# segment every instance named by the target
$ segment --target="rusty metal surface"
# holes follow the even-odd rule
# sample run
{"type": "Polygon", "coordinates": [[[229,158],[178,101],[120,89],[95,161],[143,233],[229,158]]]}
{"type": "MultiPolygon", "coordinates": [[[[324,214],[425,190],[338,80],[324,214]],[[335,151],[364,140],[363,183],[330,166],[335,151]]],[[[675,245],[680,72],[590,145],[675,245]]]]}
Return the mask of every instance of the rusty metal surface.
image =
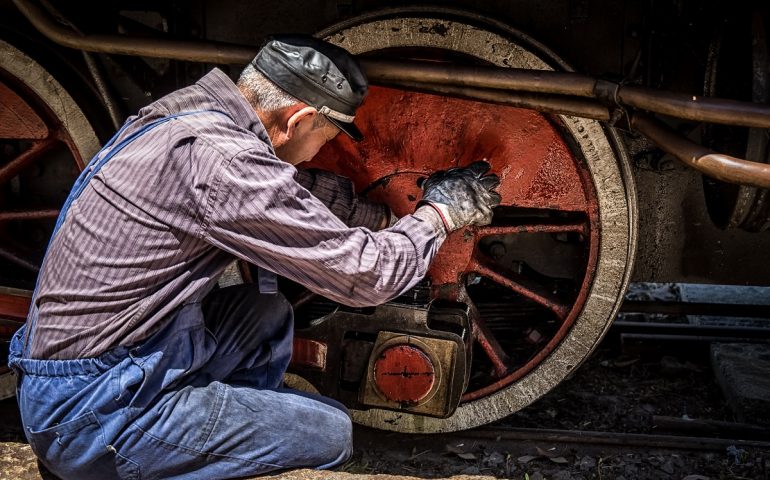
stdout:
{"type": "Polygon", "coordinates": [[[28,167],[35,162],[40,160],[43,155],[54,147],[58,143],[58,139],[54,136],[50,136],[45,139],[35,142],[26,150],[0,168],[0,184],[6,183],[21,172],[24,168],[28,167]]]}
{"type": "MultiPolygon", "coordinates": [[[[535,112],[507,107],[374,87],[356,117],[365,136],[364,141],[356,143],[340,137],[321,150],[310,166],[346,173],[369,198],[388,204],[396,214],[401,216],[412,212],[422,193],[416,182],[434,171],[467,164],[477,159],[486,158],[501,178],[500,192],[504,204],[525,208],[538,208],[569,211],[586,211],[588,202],[575,161],[556,128],[543,116],[535,112]]],[[[457,284],[468,269],[474,253],[477,228],[466,228],[450,235],[432,265],[429,274],[435,285],[457,284]]],[[[496,234],[493,229],[486,234],[496,234]]]]}
{"type": "Polygon", "coordinates": [[[417,347],[410,344],[399,344],[387,348],[380,353],[374,364],[374,376],[376,388],[390,401],[409,404],[417,403],[425,398],[430,392],[435,382],[435,370],[430,358],[417,347]]]}
{"type": "Polygon", "coordinates": [[[25,101],[15,92],[0,80],[0,138],[25,139],[42,139],[48,136],[48,129],[45,123],[25,101]]]}
{"type": "Polygon", "coordinates": [[[299,367],[316,369],[322,371],[326,369],[326,361],[328,348],[327,344],[322,342],[305,338],[298,337],[293,339],[291,362],[291,366],[295,368],[299,367]]]}
{"type": "Polygon", "coordinates": [[[366,381],[361,387],[359,398],[364,405],[432,416],[441,418],[451,415],[459,404],[463,378],[468,367],[463,363],[466,354],[460,349],[457,341],[432,337],[417,334],[413,335],[390,331],[379,331],[367,369],[366,381]]]}
{"type": "Polygon", "coordinates": [[[435,298],[470,301],[464,286],[469,273],[479,274],[551,310],[562,325],[557,334],[544,343],[532,359],[521,365],[510,365],[508,357],[492,334],[483,328],[483,318],[473,317],[474,335],[494,365],[499,378],[488,387],[464,394],[464,401],[476,399],[501,389],[533,370],[565,337],[580,312],[593,279],[599,239],[595,196],[584,168],[569,150],[557,129],[546,117],[531,111],[390,89],[373,87],[367,101],[356,116],[366,138],[357,144],[341,137],[323,149],[310,166],[346,173],[368,197],[388,204],[398,216],[410,213],[421,195],[417,180],[436,170],[467,164],[477,158],[487,158],[501,178],[500,192],[505,206],[585,213],[587,220],[575,222],[547,222],[462,229],[449,235],[429,270],[435,298]],[[487,236],[538,233],[575,232],[587,236],[590,253],[584,276],[580,280],[581,292],[575,300],[568,303],[555,297],[540,285],[522,276],[498,267],[477,248],[478,242],[487,236]]]}
{"type": "Polygon", "coordinates": [[[631,125],[651,139],[659,146],[686,164],[707,175],[720,180],[764,188],[770,188],[770,164],[748,161],[714,152],[707,148],[695,143],[676,133],[657,120],[642,114],[634,114],[631,119],[631,125]]]}
{"type": "MultiPolygon", "coordinates": [[[[588,295],[584,306],[559,344],[530,373],[490,394],[461,404],[454,416],[441,420],[379,410],[353,411],[355,421],[390,430],[434,432],[466,428],[499,418],[533,401],[565,376],[593,346],[604,330],[603,323],[618,289],[622,289],[630,271],[627,254],[633,254],[633,222],[628,221],[634,210],[627,202],[633,195],[633,185],[619,185],[617,170],[619,163],[625,176],[629,174],[622,147],[617,150],[607,142],[606,133],[597,123],[571,117],[554,118],[551,126],[566,130],[571,146],[586,163],[570,161],[562,171],[570,177],[570,166],[577,171],[566,191],[579,189],[583,198],[579,206],[562,210],[566,203],[543,197],[542,193],[562,193],[558,180],[549,187],[530,189],[526,186],[534,171],[518,172],[524,184],[518,192],[523,197],[530,195],[537,208],[553,205],[556,211],[587,217],[595,216],[598,223],[585,225],[598,233],[601,225],[602,242],[594,242],[600,253],[595,258],[597,263],[591,286],[597,296],[588,295]],[[599,185],[595,208],[590,207],[582,188],[585,183],[591,191],[599,185]]],[[[558,58],[537,48],[535,53],[526,49],[538,44],[527,38],[525,47],[515,43],[527,37],[512,28],[496,24],[498,34],[479,28],[478,24],[466,25],[455,16],[450,20],[443,18],[440,11],[424,16],[379,16],[371,14],[343,22],[341,31],[331,27],[320,35],[356,54],[422,47],[429,49],[448,50],[472,57],[493,65],[537,70],[550,69],[554,65],[563,65],[558,58]],[[462,43],[451,42],[455,38],[464,38],[462,43]],[[544,61],[540,53],[550,60],[544,61]]],[[[410,169],[400,168],[404,152],[418,151],[423,154],[425,164],[443,167],[440,157],[445,151],[444,146],[459,137],[469,139],[460,127],[460,135],[441,136],[445,123],[458,123],[453,115],[421,115],[416,118],[412,110],[422,110],[422,104],[416,101],[412,108],[399,104],[399,96],[381,104],[381,121],[388,122],[386,116],[406,118],[408,128],[399,128],[393,119],[390,138],[381,138],[370,147],[372,151],[384,151],[373,158],[396,162],[393,194],[419,191],[414,184],[419,174],[400,179],[410,169]],[[415,148],[407,142],[395,149],[390,146],[405,132],[409,135],[414,127],[437,132],[430,147],[415,148]]],[[[485,328],[483,319],[474,318],[472,304],[470,309],[477,351],[495,366],[482,363],[502,377],[511,371],[501,347],[499,332],[485,328]]],[[[450,237],[442,249],[460,251],[466,261],[472,258],[475,240],[469,231],[457,233],[457,241],[450,237]]],[[[489,137],[477,135],[478,145],[496,145],[503,150],[509,139],[513,144],[520,139],[503,133],[489,137]]],[[[439,291],[443,298],[461,298],[463,281],[454,280],[439,291]]],[[[520,140],[525,152],[532,140],[538,149],[538,129],[533,129],[520,140]]],[[[362,164],[369,168],[370,151],[353,151],[351,161],[360,153],[362,164]]],[[[464,268],[453,267],[458,271],[446,270],[452,279],[462,279],[464,268]]],[[[545,168],[539,171],[559,176],[559,167],[552,170],[545,168]]],[[[417,135],[418,142],[429,143],[430,135],[417,135]]],[[[472,123],[476,110],[469,110],[465,121],[472,123]]],[[[511,170],[517,168],[515,157],[507,163],[511,170]]],[[[477,281],[470,271],[465,280],[470,283],[477,281]]],[[[516,116],[499,119],[503,125],[516,116]]],[[[461,102],[456,99],[444,99],[445,102],[461,102]]],[[[461,108],[454,115],[466,114],[461,108]]],[[[348,155],[344,152],[335,152],[343,157],[348,155]]],[[[513,108],[487,105],[493,108],[513,108]]],[[[372,186],[372,194],[378,187],[372,186]]]]}
{"type": "Polygon", "coordinates": [[[58,204],[83,165],[83,158],[89,158],[98,148],[98,140],[83,113],[73,99],[45,69],[18,49],[0,40],[0,87],[13,87],[12,105],[15,113],[25,112],[43,123],[44,130],[39,128],[36,135],[43,138],[18,139],[19,136],[35,136],[6,128],[0,135],[3,145],[3,158],[0,164],[0,186],[3,192],[0,204],[0,287],[32,288],[47,241],[48,229],[58,214],[58,204]]]}
{"type": "Polygon", "coordinates": [[[467,312],[457,305],[422,307],[394,304],[387,304],[370,311],[349,311],[338,309],[295,332],[295,345],[302,346],[301,357],[293,358],[289,371],[301,377],[320,393],[334,398],[351,408],[379,407],[440,417],[448,415],[457,407],[467,377],[471,346],[467,312]],[[403,376],[403,369],[397,366],[401,360],[422,358],[416,352],[408,349],[417,349],[428,359],[423,368],[416,368],[414,372],[426,373],[432,370],[432,376],[420,375],[403,376]],[[324,357],[322,362],[316,361],[306,352],[313,349],[324,357]],[[315,367],[313,363],[326,365],[323,370],[315,367]],[[323,351],[315,348],[322,344],[323,351]],[[399,374],[388,376],[387,372],[399,374]]]}
{"type": "Polygon", "coordinates": [[[19,321],[19,325],[3,324],[4,325],[0,332],[0,336],[8,337],[14,332],[8,332],[11,330],[15,331],[26,318],[30,306],[31,292],[24,291],[0,287],[0,318],[10,319],[19,321]]]}

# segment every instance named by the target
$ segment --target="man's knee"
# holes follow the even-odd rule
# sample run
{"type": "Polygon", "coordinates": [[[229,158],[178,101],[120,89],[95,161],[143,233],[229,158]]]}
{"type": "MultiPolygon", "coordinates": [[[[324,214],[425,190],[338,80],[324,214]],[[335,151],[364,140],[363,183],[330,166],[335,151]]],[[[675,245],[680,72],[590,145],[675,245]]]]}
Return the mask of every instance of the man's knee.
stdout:
{"type": "Polygon", "coordinates": [[[317,447],[315,450],[315,457],[310,466],[320,469],[325,469],[332,468],[341,464],[348,460],[351,456],[353,451],[352,432],[352,422],[349,416],[344,412],[335,409],[327,414],[327,418],[320,424],[315,436],[312,440],[317,447]]]}

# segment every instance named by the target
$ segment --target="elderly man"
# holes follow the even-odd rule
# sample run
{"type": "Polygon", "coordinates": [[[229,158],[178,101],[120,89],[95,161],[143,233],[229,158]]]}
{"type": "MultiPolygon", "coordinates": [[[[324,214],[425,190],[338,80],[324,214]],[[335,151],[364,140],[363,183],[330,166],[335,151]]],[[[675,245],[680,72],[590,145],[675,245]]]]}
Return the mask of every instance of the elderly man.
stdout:
{"type": "Polygon", "coordinates": [[[349,305],[379,305],[412,287],[421,279],[448,232],[466,225],[488,223],[499,197],[493,190],[499,182],[482,163],[432,175],[425,183],[421,207],[389,227],[388,208],[355,198],[349,181],[329,174],[298,173],[294,166],[313,157],[323,145],[342,131],[356,139],[362,137],[352,120],[366,93],[366,80],[353,58],[343,50],[310,37],[279,37],[267,42],[236,84],[216,68],[192,86],[176,91],[148,106],[132,117],[85,169],[64,206],[43,265],[28,322],[13,340],[10,364],[20,373],[18,399],[27,436],[34,452],[51,471],[66,479],[234,478],[290,467],[332,467],[346,460],[351,454],[351,422],[344,407],[331,399],[282,388],[282,378],[291,356],[292,308],[275,289],[275,274],[285,276],[317,293],[349,305]],[[259,267],[258,283],[217,289],[217,278],[234,259],[243,259],[259,267]]]}

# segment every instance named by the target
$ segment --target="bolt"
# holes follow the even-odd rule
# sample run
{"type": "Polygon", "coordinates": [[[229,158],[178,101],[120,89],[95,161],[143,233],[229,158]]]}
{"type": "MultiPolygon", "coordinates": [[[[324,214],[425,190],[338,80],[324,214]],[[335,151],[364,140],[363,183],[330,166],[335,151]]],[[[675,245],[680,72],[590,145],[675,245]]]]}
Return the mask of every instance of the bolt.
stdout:
{"type": "Polygon", "coordinates": [[[491,255],[493,259],[498,260],[504,256],[507,252],[505,245],[501,242],[495,242],[490,245],[489,250],[491,255]]]}
{"type": "Polygon", "coordinates": [[[540,343],[544,337],[537,329],[531,328],[524,332],[526,336],[525,339],[527,342],[534,345],[540,343]]]}

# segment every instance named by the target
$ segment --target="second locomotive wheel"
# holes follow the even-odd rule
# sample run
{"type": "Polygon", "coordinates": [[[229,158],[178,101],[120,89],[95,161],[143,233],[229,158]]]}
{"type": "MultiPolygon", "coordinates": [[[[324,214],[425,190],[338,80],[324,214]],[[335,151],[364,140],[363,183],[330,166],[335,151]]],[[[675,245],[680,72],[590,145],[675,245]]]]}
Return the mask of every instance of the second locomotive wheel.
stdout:
{"type": "MultiPolygon", "coordinates": [[[[458,409],[448,418],[427,417],[411,402],[408,389],[390,399],[391,410],[376,408],[353,410],[354,420],[367,426],[406,432],[435,432],[465,429],[495,421],[534,402],[574,371],[600,341],[620,305],[631,271],[636,246],[635,195],[626,154],[615,132],[589,120],[565,116],[547,116],[532,111],[383,88],[373,88],[356,118],[366,138],[358,144],[341,137],[322,150],[312,165],[347,175],[371,198],[387,203],[399,216],[412,212],[421,193],[417,181],[435,171],[487,158],[501,178],[502,203],[491,226],[464,229],[449,236],[428,273],[430,298],[467,305],[472,356],[466,376],[458,409]]],[[[568,69],[566,64],[532,39],[495,22],[451,10],[394,10],[354,19],[319,34],[355,54],[440,61],[452,60],[521,68],[568,69]]],[[[416,372],[425,367],[404,364],[403,379],[448,371],[449,362],[437,362],[436,372],[416,372]]],[[[369,406],[388,405],[389,399],[378,399],[367,386],[362,398],[374,399],[369,406]]],[[[369,377],[375,382],[384,357],[370,363],[369,377]]],[[[394,347],[386,351],[392,358],[400,352],[394,347]]],[[[351,333],[343,342],[357,342],[351,333]]],[[[411,356],[415,345],[407,345],[411,356]]],[[[343,347],[329,344],[328,350],[343,347]]]]}
{"type": "MultiPolygon", "coordinates": [[[[99,139],[83,111],[65,89],[45,67],[11,44],[0,40],[0,96],[2,103],[0,110],[0,317],[23,320],[26,316],[29,292],[34,288],[36,276],[60,207],[79,172],[99,147],[99,139]]],[[[8,335],[5,328],[1,334],[8,335]]]]}

